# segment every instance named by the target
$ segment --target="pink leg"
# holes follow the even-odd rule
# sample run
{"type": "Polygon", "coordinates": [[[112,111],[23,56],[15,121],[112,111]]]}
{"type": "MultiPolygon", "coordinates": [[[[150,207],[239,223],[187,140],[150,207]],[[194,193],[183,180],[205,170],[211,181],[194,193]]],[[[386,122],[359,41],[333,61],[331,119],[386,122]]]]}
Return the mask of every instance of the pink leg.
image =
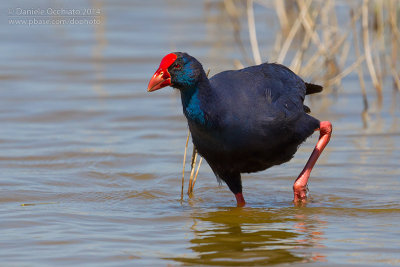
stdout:
{"type": "Polygon", "coordinates": [[[320,122],[320,126],[318,130],[320,131],[320,135],[319,140],[309,159],[304,168],[296,180],[293,186],[294,196],[294,202],[296,203],[301,202],[305,202],[307,199],[306,192],[307,194],[307,184],[311,171],[320,155],[328,143],[330,139],[332,130],[332,124],[328,121],[320,122]]]}
{"type": "Polygon", "coordinates": [[[237,202],[237,207],[241,207],[245,206],[245,201],[242,193],[239,193],[235,194],[235,195],[237,202]]]}

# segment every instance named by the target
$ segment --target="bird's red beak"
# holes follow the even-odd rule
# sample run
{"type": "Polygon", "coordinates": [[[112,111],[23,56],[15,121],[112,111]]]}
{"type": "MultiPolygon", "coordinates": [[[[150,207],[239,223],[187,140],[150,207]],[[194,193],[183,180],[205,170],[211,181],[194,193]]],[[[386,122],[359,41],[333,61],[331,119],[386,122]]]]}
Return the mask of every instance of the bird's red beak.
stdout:
{"type": "Polygon", "coordinates": [[[171,66],[176,59],[177,57],[175,54],[171,53],[167,55],[162,59],[162,60],[159,67],[151,79],[148,86],[147,91],[150,92],[160,89],[166,86],[171,85],[171,77],[169,72],[168,71],[169,66],[171,66]]]}
{"type": "Polygon", "coordinates": [[[148,86],[148,92],[151,92],[162,88],[166,86],[171,85],[171,82],[170,75],[167,69],[165,69],[159,68],[155,73],[151,79],[148,86]]]}

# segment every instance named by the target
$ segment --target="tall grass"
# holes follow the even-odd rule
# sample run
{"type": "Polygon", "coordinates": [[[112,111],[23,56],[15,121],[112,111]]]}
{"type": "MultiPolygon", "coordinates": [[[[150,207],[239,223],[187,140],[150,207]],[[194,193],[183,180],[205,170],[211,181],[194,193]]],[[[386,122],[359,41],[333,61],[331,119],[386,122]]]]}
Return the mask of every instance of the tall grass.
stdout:
{"type": "MultiPolygon", "coordinates": [[[[390,76],[393,82],[393,89],[400,91],[400,81],[397,67],[398,55],[397,51],[400,41],[399,23],[400,1],[394,0],[374,0],[352,1],[326,0],[248,0],[244,1],[224,0],[223,10],[229,16],[236,36],[240,31],[243,35],[243,18],[247,16],[247,30],[249,37],[252,57],[243,51],[244,64],[238,62],[238,66],[244,65],[259,64],[262,58],[266,58],[271,62],[283,63],[299,75],[315,80],[322,81],[327,91],[341,85],[343,78],[354,72],[358,75],[364,101],[364,108],[368,110],[368,101],[365,88],[371,81],[379,101],[382,101],[383,81],[390,76]],[[269,27],[277,30],[268,38],[275,40],[274,49],[268,54],[259,47],[256,25],[260,27],[269,27]],[[270,14],[272,10],[276,15],[276,19],[271,20],[279,26],[256,23],[254,8],[260,13],[270,14]],[[288,51],[292,52],[289,59],[288,51]]],[[[240,41],[239,47],[245,46],[243,36],[235,39],[240,41]]]]}

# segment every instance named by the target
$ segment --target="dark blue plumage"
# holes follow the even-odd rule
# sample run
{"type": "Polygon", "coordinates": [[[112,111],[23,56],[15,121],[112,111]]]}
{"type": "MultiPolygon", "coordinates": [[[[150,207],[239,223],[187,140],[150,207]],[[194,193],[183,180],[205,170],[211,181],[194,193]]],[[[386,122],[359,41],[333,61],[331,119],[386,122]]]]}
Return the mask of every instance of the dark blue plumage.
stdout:
{"type": "Polygon", "coordinates": [[[208,163],[216,175],[226,183],[235,195],[242,193],[241,173],[257,172],[288,161],[292,158],[300,144],[316,130],[320,128],[320,122],[305,112],[309,109],[302,104],[306,94],[322,91],[321,87],[314,85],[308,84],[287,68],[279,64],[270,64],[266,63],[234,71],[227,71],[217,74],[208,80],[201,64],[194,58],[185,53],[176,53],[176,61],[168,67],[171,85],[180,90],[183,108],[192,136],[193,142],[199,153],[208,163]]]}

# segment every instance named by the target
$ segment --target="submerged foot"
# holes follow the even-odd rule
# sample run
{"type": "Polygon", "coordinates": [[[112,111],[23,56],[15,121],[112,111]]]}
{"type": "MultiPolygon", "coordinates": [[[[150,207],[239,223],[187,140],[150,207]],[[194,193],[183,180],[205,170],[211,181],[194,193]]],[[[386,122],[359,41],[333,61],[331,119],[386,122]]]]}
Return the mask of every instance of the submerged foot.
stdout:
{"type": "Polygon", "coordinates": [[[242,207],[246,205],[244,204],[246,204],[242,193],[241,192],[236,194],[235,195],[237,202],[237,207],[242,207]]]}
{"type": "Polygon", "coordinates": [[[297,206],[305,206],[303,205],[307,203],[307,190],[308,192],[307,186],[297,185],[295,184],[293,187],[294,194],[294,198],[293,203],[297,206]]]}

